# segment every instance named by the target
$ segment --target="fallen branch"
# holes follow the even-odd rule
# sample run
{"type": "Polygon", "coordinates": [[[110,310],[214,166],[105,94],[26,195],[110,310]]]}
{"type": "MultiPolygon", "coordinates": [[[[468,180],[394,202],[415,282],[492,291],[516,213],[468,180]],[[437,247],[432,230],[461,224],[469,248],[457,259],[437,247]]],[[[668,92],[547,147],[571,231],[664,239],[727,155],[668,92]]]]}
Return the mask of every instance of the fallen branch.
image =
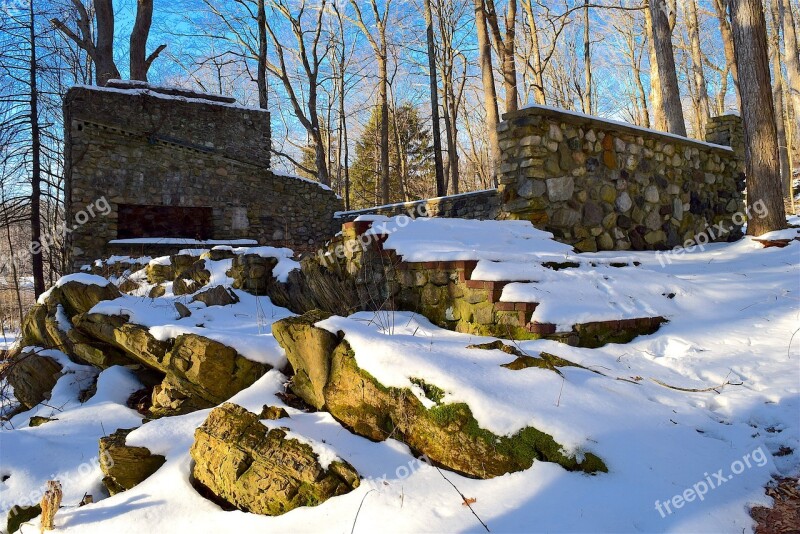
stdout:
{"type": "Polygon", "coordinates": [[[719,385],[711,387],[705,388],[686,388],[675,386],[670,385],[666,383],[655,378],[649,378],[654,382],[664,387],[675,390],[685,392],[691,392],[696,393],[709,392],[714,391],[712,392],[721,393],[717,390],[729,385],[738,386],[744,385],[742,382],[734,383],[736,382],[726,381],[719,385]]]}

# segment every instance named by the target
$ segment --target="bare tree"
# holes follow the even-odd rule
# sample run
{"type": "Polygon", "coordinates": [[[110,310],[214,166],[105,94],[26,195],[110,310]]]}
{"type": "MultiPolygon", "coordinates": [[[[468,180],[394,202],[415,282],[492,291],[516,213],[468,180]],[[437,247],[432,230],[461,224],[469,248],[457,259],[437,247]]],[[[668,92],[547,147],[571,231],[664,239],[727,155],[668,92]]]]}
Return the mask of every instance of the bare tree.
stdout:
{"type": "Polygon", "coordinates": [[[147,41],[149,37],[153,14],[153,0],[137,0],[137,7],[136,16],[130,39],[130,76],[132,80],[136,80],[147,81],[147,74],[152,64],[155,60],[166,47],[165,44],[160,45],[155,51],[148,56],[146,50],[147,41]]]}
{"type": "Polygon", "coordinates": [[[652,37],[654,46],[660,84],[662,88],[662,105],[668,131],[675,134],[685,136],[686,130],[681,102],[675,63],[673,46],[671,41],[670,12],[665,0],[650,0],[649,5],[652,24],[652,37]]]}
{"type": "Polygon", "coordinates": [[[789,0],[781,0],[779,6],[779,12],[782,23],[783,30],[785,63],[787,74],[788,90],[792,104],[794,115],[795,124],[793,129],[796,134],[800,131],[800,60],[798,57],[798,41],[795,29],[795,25],[792,6],[789,0]]]}
{"type": "Polygon", "coordinates": [[[590,21],[589,0],[584,0],[584,34],[583,38],[584,56],[584,71],[585,85],[582,103],[584,113],[593,114],[592,91],[592,78],[591,55],[590,30],[590,21]]]}
{"type": "Polygon", "coordinates": [[[697,113],[697,123],[699,128],[695,135],[701,137],[705,129],[706,123],[710,115],[706,82],[703,66],[703,55],[701,47],[699,25],[696,0],[687,0],[688,11],[686,14],[686,22],[690,43],[692,63],[692,70],[694,78],[694,82],[698,105],[697,113]]]}
{"type": "Polygon", "coordinates": [[[350,0],[351,4],[355,10],[356,14],[355,22],[367,38],[374,52],[378,65],[379,74],[378,89],[378,104],[380,111],[381,122],[380,129],[380,152],[381,178],[380,183],[381,201],[385,204],[390,202],[390,186],[389,123],[388,74],[387,24],[391,6],[391,0],[386,0],[382,16],[377,4],[377,0],[370,0],[370,5],[372,9],[377,35],[373,35],[366,24],[357,0],[350,0]]]}
{"type": "Polygon", "coordinates": [[[496,183],[496,166],[500,160],[500,150],[497,129],[499,122],[499,113],[492,65],[491,46],[489,39],[486,8],[485,10],[484,0],[474,0],[475,16],[478,46],[485,106],[486,110],[486,128],[489,146],[490,164],[492,179],[496,183]]]}
{"type": "Polygon", "coordinates": [[[788,195],[791,202],[792,194],[792,178],[789,161],[783,94],[783,77],[781,64],[780,35],[781,30],[779,0],[772,0],[770,4],[772,28],[770,43],[773,69],[773,87],[772,94],[775,107],[777,140],[781,175],[786,185],[788,195]]]}
{"type": "Polygon", "coordinates": [[[436,57],[433,24],[433,16],[431,6],[431,0],[423,0],[426,26],[426,34],[429,76],[430,95],[431,99],[432,123],[436,184],[437,197],[446,195],[446,188],[442,156],[442,150],[438,95],[439,91],[437,77],[436,57]]]}
{"type": "MultiPolygon", "coordinates": [[[[734,47],[730,20],[728,20],[727,11],[729,0],[712,0],[712,4],[717,18],[725,56],[727,65],[727,68],[723,74],[726,82],[728,71],[731,75],[734,83],[737,109],[741,109],[741,99],[739,85],[739,79],[738,68],[735,59],[734,47]]],[[[724,112],[725,104],[724,99],[725,95],[721,90],[721,96],[718,103],[720,113],[724,112]]]]}
{"type": "Polygon", "coordinates": [[[731,22],[736,60],[739,73],[739,84],[742,101],[742,115],[745,137],[747,189],[749,203],[763,202],[766,208],[766,215],[761,218],[750,218],[747,230],[749,235],[758,235],[785,227],[786,223],[778,157],[778,147],[774,106],[772,100],[765,20],[761,0],[731,0],[731,22]]]}
{"type": "MultiPolygon", "coordinates": [[[[114,59],[114,41],[115,19],[112,0],[94,0],[94,33],[88,10],[80,0],[70,0],[77,15],[78,34],[69,28],[64,22],[56,18],[51,19],[52,24],[88,54],[95,64],[97,84],[103,86],[110,80],[120,78],[120,74],[114,59]]],[[[131,79],[147,81],[147,73],[152,64],[167,46],[163,44],[148,56],[145,51],[153,16],[153,0],[137,0],[137,11],[133,29],[130,38],[130,69],[131,79]]]]}

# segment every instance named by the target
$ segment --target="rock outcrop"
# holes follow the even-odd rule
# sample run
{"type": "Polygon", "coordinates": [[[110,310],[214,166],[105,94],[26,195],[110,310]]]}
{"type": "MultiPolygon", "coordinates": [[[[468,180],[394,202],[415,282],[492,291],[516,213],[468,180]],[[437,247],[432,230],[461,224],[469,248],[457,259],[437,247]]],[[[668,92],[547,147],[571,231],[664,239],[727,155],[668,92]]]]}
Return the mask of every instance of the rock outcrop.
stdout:
{"type": "Polygon", "coordinates": [[[128,357],[165,374],[164,382],[154,390],[151,412],[155,415],[177,414],[217,405],[253,383],[269,370],[270,366],[248,360],[232,348],[210,339],[196,334],[185,334],[168,341],[160,341],[153,337],[145,327],[127,322],[126,317],[85,314],[76,320],[77,327],[90,334],[95,338],[125,352],[128,357]]]}
{"type": "MultiPolygon", "coordinates": [[[[441,404],[434,394],[431,399],[437,404],[429,409],[408,389],[387,387],[359,368],[349,345],[338,336],[313,325],[328,315],[318,311],[273,323],[273,333],[284,348],[295,373],[291,390],[312,406],[329,411],[338,421],[353,432],[378,442],[391,437],[405,443],[414,451],[426,455],[435,463],[468,476],[480,478],[489,478],[528,469],[535,460],[555,462],[568,469],[588,472],[607,471],[604,462],[594,454],[585,453],[582,460],[565,455],[560,445],[550,436],[532,427],[526,427],[512,436],[498,436],[480,427],[467,404],[441,404]]],[[[435,385],[427,385],[429,391],[436,391],[435,385]]]]}
{"type": "Polygon", "coordinates": [[[153,455],[147,448],[130,446],[126,445],[126,436],[135,429],[120,429],[109,436],[101,438],[99,444],[99,450],[100,468],[104,475],[103,482],[111,495],[130,489],[143,481],[160,468],[165,462],[165,458],[160,455],[153,455]]]}
{"type": "Polygon", "coordinates": [[[80,363],[88,364],[104,369],[114,365],[123,365],[131,363],[121,352],[108,345],[89,338],[79,331],[73,328],[73,322],[75,317],[88,311],[101,301],[116,299],[121,296],[120,290],[110,284],[104,285],[70,281],[62,285],[53,288],[45,298],[42,304],[35,305],[28,314],[22,326],[22,346],[35,346],[58,349],[72,357],[80,363]]]}
{"type": "Polygon", "coordinates": [[[37,354],[34,348],[26,348],[5,364],[2,374],[13,388],[16,399],[28,410],[50,397],[52,390],[62,373],[62,366],[53,358],[37,354]]]}
{"type": "Polygon", "coordinates": [[[190,452],[195,462],[193,473],[194,481],[208,490],[221,501],[241,510],[268,515],[279,515],[301,506],[315,506],[335,496],[348,493],[359,486],[359,476],[355,469],[344,461],[333,461],[327,468],[322,465],[310,445],[287,437],[286,432],[280,429],[269,429],[259,422],[258,416],[234,404],[226,403],[212,411],[203,425],[196,430],[194,443],[190,452]]]}
{"type": "MultiPolygon", "coordinates": [[[[127,316],[112,316],[89,312],[99,301],[119,298],[122,294],[112,285],[87,284],[77,281],[69,281],[51,291],[42,304],[35,306],[23,324],[23,345],[59,349],[77,362],[104,369],[114,365],[124,365],[146,376],[146,382],[152,385],[154,372],[160,375],[161,384],[154,388],[150,412],[152,416],[172,415],[215,406],[252,384],[269,370],[270,366],[249,360],[232,348],[198,334],[186,334],[162,342],[152,336],[147,327],[131,323],[127,316]]],[[[11,356],[5,370],[21,403],[29,408],[46,399],[62,368],[53,359],[41,357],[29,350],[11,356]]],[[[219,286],[206,293],[208,304],[234,298],[225,287],[219,286]]]]}

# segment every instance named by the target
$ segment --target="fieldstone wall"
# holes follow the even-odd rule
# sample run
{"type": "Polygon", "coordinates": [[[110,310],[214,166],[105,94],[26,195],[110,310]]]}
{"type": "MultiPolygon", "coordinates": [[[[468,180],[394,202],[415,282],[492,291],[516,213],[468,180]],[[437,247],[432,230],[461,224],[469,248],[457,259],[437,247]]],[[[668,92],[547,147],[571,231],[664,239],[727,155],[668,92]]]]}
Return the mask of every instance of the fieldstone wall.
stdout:
{"type": "MultiPolygon", "coordinates": [[[[536,226],[552,232],[558,240],[575,246],[579,251],[664,249],[683,244],[723,219],[730,232],[715,239],[732,240],[741,238],[741,228],[731,221],[732,215],[743,210],[744,175],[741,157],[730,147],[718,146],[664,133],[541,106],[536,106],[505,115],[498,128],[502,158],[498,169],[499,189],[502,204],[500,218],[529,220],[536,226]]],[[[728,137],[717,135],[713,139],[729,142],[741,135],[734,116],[720,118],[728,137]]],[[[715,131],[718,122],[712,121],[711,131],[715,131]]]]}
{"type": "MultiPolygon", "coordinates": [[[[66,216],[71,268],[76,270],[95,259],[108,255],[110,241],[117,239],[120,227],[135,233],[137,224],[147,225],[146,216],[120,224],[119,206],[152,206],[160,218],[164,217],[164,207],[201,208],[197,213],[210,220],[209,234],[201,238],[219,240],[254,239],[263,244],[289,247],[299,251],[316,249],[333,234],[333,214],[342,208],[341,200],[330,190],[307,180],[276,174],[270,171],[270,135],[269,112],[235,105],[231,99],[126,83],[119,83],[107,88],[75,87],[65,97],[66,216]],[[108,201],[109,210],[101,210],[98,201],[102,197],[108,201]]],[[[161,227],[188,228],[185,210],[176,210],[174,225],[159,223],[161,227]]],[[[199,238],[194,235],[168,235],[163,237],[199,238]]]]}
{"type": "Polygon", "coordinates": [[[487,220],[496,219],[500,212],[500,199],[496,189],[490,189],[410,202],[392,204],[359,210],[337,213],[339,224],[353,220],[361,215],[380,215],[391,216],[408,215],[414,218],[422,216],[427,217],[452,218],[487,220]]]}

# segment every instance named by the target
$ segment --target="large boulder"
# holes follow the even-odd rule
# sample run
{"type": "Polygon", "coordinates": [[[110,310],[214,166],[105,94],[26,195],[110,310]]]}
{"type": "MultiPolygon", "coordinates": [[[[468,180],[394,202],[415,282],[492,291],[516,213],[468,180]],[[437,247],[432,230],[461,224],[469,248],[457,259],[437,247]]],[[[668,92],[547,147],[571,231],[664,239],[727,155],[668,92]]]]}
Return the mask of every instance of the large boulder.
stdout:
{"type": "Polygon", "coordinates": [[[221,343],[196,334],[185,334],[168,341],[161,341],[152,336],[146,327],[127,322],[127,317],[86,314],[76,319],[76,326],[91,336],[125,352],[127,356],[165,375],[164,382],[154,390],[152,412],[154,416],[181,413],[217,405],[251,385],[272,368],[265,364],[254,362],[239,354],[236,350],[221,343]]]}
{"type": "Polygon", "coordinates": [[[308,404],[319,410],[325,407],[325,396],[324,389],[327,384],[330,373],[331,356],[341,340],[325,330],[310,326],[331,316],[327,313],[319,310],[313,310],[301,316],[288,318],[273,324],[273,335],[280,345],[286,349],[294,372],[292,379],[292,391],[299,396],[308,404]]]}
{"type": "Polygon", "coordinates": [[[201,289],[209,283],[211,279],[211,273],[206,267],[206,261],[203,259],[197,261],[177,275],[174,280],[173,287],[173,293],[176,295],[183,295],[195,293],[201,289]]]}
{"type": "Polygon", "coordinates": [[[104,285],[101,277],[93,277],[80,280],[69,280],[56,286],[46,295],[41,304],[34,306],[25,318],[22,327],[22,345],[58,349],[80,363],[85,363],[104,369],[114,365],[124,365],[132,363],[123,353],[107,344],[88,338],[73,327],[74,318],[87,312],[99,302],[118,298],[122,295],[117,288],[110,284],[104,285]],[[95,278],[97,282],[91,283],[95,278]]]}
{"type": "Polygon", "coordinates": [[[355,469],[344,461],[334,461],[324,467],[310,445],[288,437],[282,429],[269,429],[260,422],[258,416],[234,404],[226,403],[212,411],[203,425],[196,430],[194,443],[190,452],[195,463],[192,472],[195,482],[204,487],[220,500],[244,511],[267,515],[279,515],[301,506],[316,506],[332,497],[348,493],[359,486],[359,476],[355,469]]]}
{"type": "Polygon", "coordinates": [[[99,450],[100,468],[104,475],[103,482],[111,495],[130,489],[143,481],[160,468],[165,462],[165,457],[158,455],[153,455],[147,448],[130,446],[126,445],[126,436],[135,429],[120,429],[110,435],[100,439],[99,450]]]}
{"type": "Polygon", "coordinates": [[[9,384],[13,387],[15,397],[26,409],[30,409],[45,400],[50,398],[52,390],[62,373],[62,366],[53,358],[38,354],[35,348],[26,348],[11,357],[0,370],[0,376],[7,379],[9,384]]]}
{"type": "Polygon", "coordinates": [[[465,475],[480,478],[489,478],[530,468],[534,460],[555,462],[568,469],[589,472],[606,471],[605,463],[592,453],[585,453],[582,459],[566,455],[559,444],[549,435],[532,427],[526,427],[512,436],[500,436],[480,427],[467,404],[442,404],[435,385],[419,381],[435,405],[428,410],[410,389],[383,386],[373,377],[359,368],[351,348],[340,336],[313,326],[328,314],[314,312],[301,316],[273,323],[273,333],[284,349],[295,373],[291,390],[310,404],[326,410],[346,427],[355,433],[376,441],[392,437],[405,443],[414,451],[426,455],[435,463],[465,475]]]}

